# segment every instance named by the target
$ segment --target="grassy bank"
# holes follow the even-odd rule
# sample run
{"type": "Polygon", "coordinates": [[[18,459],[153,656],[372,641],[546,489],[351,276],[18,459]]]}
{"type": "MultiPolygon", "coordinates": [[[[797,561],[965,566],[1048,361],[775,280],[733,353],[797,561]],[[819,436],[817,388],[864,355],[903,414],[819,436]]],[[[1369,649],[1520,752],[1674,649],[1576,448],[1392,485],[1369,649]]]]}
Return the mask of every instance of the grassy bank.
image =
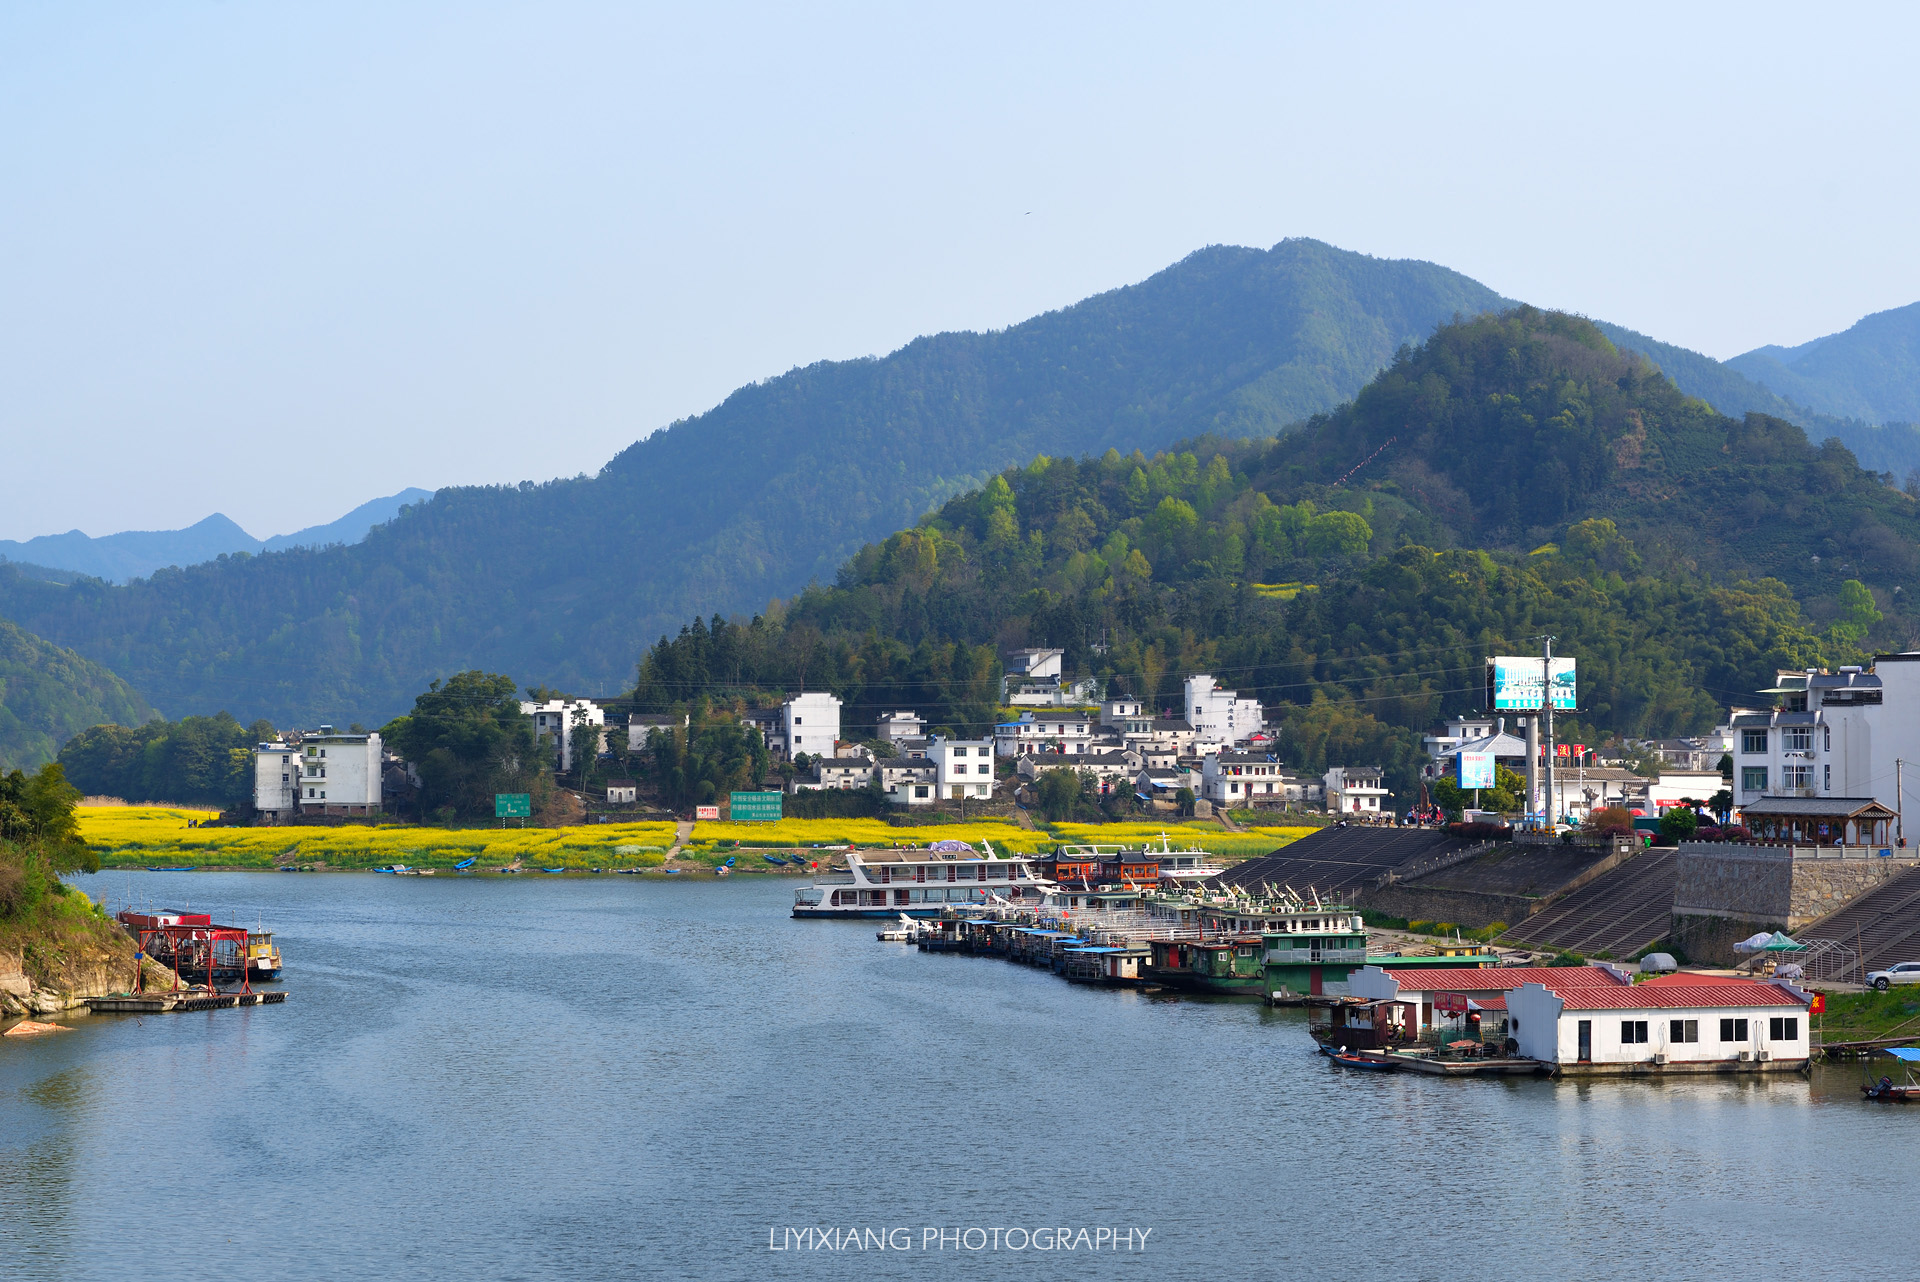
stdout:
{"type": "Polygon", "coordinates": [[[1873,1040],[1910,1035],[1920,1039],[1920,990],[1894,988],[1884,992],[1829,994],[1825,1014],[1813,1017],[1825,1043],[1873,1040]]]}

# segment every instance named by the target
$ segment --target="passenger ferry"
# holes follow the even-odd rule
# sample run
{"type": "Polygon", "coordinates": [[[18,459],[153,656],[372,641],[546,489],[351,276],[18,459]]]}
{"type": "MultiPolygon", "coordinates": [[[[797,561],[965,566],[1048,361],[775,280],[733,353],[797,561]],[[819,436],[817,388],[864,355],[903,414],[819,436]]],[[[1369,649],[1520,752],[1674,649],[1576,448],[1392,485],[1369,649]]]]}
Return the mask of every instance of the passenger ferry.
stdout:
{"type": "Polygon", "coordinates": [[[947,906],[1004,904],[1035,907],[1053,883],[1034,869],[1038,857],[998,855],[983,841],[984,854],[966,848],[955,850],[846,851],[847,870],[818,878],[813,884],[796,891],[792,915],[796,918],[857,918],[938,917],[947,906]]]}

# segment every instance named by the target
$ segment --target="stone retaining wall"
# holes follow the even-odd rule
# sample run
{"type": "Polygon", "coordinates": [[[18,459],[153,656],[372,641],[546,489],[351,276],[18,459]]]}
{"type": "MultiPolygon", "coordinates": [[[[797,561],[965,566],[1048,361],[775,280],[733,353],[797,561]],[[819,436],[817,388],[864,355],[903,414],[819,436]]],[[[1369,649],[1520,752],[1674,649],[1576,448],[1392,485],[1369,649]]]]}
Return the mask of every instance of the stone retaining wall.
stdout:
{"type": "Polygon", "coordinates": [[[1676,917],[1703,916],[1760,924],[1785,923],[1790,931],[1834,911],[1869,889],[1916,865],[1912,858],[1794,859],[1785,846],[1745,846],[1687,842],[1681,844],[1676,855],[1677,880],[1673,910],[1676,917]]]}

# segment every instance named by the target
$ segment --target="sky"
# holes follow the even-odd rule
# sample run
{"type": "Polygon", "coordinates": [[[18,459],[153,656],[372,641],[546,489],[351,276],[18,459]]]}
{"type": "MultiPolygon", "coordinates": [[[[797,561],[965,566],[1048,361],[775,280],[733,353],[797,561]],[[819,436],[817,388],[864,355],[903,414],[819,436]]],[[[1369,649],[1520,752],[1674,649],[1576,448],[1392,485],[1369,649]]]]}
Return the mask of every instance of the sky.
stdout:
{"type": "Polygon", "coordinates": [[[333,519],[360,502],[401,489],[589,474],[646,432],[713,407],[734,387],[816,361],[885,353],[926,332],[1000,327],[1155,272],[1208,243],[1268,246],[1291,235],[1454,267],[1508,296],[1589,314],[1722,358],[1768,343],[1796,344],[1920,297],[1911,51],[1920,10],[1860,7],[1166,5],[647,6],[630,3],[102,3],[0,8],[0,537],[180,527],[220,510],[261,538],[333,519]]]}

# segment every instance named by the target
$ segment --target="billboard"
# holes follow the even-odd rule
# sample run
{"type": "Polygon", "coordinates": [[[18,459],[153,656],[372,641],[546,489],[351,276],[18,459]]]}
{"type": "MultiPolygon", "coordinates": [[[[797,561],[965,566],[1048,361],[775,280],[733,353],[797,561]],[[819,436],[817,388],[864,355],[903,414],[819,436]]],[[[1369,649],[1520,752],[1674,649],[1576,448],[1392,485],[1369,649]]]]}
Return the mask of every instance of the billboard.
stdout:
{"type": "MultiPolygon", "coordinates": [[[[1547,683],[1543,678],[1545,662],[1541,657],[1498,656],[1488,659],[1487,691],[1488,709],[1496,711],[1534,712],[1541,709],[1545,700],[1547,683]]],[[[1552,660],[1551,688],[1553,709],[1557,711],[1573,711],[1577,709],[1574,658],[1556,658],[1552,660]]]]}
{"type": "Polygon", "coordinates": [[[720,808],[716,805],[696,805],[696,820],[720,820],[720,808]]]}
{"type": "Polygon", "coordinates": [[[530,817],[530,794],[496,794],[495,798],[496,818],[515,817],[530,817]]]}
{"type": "Polygon", "coordinates": [[[1463,751],[1456,754],[1457,766],[1457,784],[1462,789],[1490,789],[1496,786],[1495,755],[1491,752],[1478,751],[1470,752],[1463,751]]]}
{"type": "Polygon", "coordinates": [[[782,792],[731,792],[730,818],[736,822],[756,822],[777,821],[782,818],[782,792]]]}

